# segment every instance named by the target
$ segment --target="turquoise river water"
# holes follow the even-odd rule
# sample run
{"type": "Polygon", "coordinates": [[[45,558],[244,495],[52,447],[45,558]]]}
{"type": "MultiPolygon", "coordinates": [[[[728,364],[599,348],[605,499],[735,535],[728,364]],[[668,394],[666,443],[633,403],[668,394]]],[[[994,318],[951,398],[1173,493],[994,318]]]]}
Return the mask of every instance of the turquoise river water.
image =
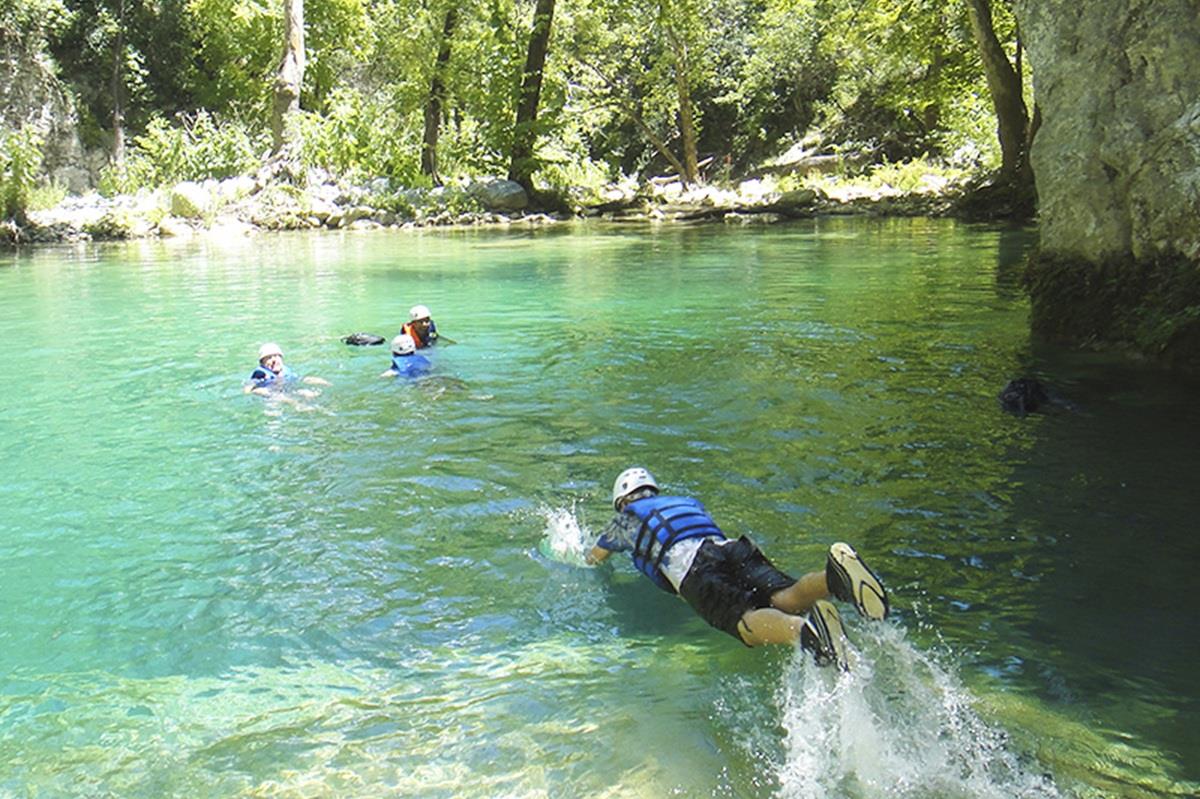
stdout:
{"type": "Polygon", "coordinates": [[[1200,624],[1189,600],[1200,558],[1200,414],[1196,381],[1104,357],[1071,355],[1032,345],[1017,272],[1030,235],[943,221],[826,219],[764,229],[684,228],[280,235],[248,239],[63,246],[0,255],[0,797],[912,797],[1180,797],[1200,794],[1200,624]],[[632,463],[648,466],[667,490],[699,495],[727,531],[750,534],[786,570],[818,569],[831,541],[852,541],[890,585],[894,617],[870,626],[845,609],[855,668],[841,677],[786,647],[751,651],[713,630],[622,562],[588,570],[577,557],[607,521],[613,476],[632,463]],[[386,347],[346,347],[338,337],[358,330],[392,336],[418,301],[456,343],[433,350],[434,376],[416,384],[384,379],[386,347]],[[295,371],[331,381],[316,397],[262,398],[241,393],[261,342],[278,341],[295,371]],[[1061,397],[1052,412],[1019,418],[1001,412],[995,395],[1009,378],[1037,374],[1061,397]]]}

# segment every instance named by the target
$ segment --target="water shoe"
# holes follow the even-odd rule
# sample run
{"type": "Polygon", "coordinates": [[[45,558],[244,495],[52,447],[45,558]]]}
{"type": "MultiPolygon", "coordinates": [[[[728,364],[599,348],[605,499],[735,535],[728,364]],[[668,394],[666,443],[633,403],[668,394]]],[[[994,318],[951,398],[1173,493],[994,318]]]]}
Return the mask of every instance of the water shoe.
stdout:
{"type": "Polygon", "coordinates": [[[805,618],[804,626],[801,631],[801,647],[806,650],[812,652],[817,665],[836,664],[841,671],[849,671],[843,627],[837,610],[829,601],[817,600],[805,618]]]}
{"type": "Polygon", "coordinates": [[[889,604],[886,592],[880,580],[866,565],[850,545],[839,542],[831,546],[828,555],[826,569],[826,581],[830,593],[839,599],[853,603],[862,616],[877,621],[886,618],[889,610],[889,604]]]}

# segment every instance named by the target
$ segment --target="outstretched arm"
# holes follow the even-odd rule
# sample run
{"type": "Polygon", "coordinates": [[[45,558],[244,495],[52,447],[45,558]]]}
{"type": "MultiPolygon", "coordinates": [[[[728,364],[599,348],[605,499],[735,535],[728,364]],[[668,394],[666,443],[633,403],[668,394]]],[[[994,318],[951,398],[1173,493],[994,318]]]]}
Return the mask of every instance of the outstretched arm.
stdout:
{"type": "Polygon", "coordinates": [[[626,513],[618,513],[609,523],[585,557],[585,562],[589,565],[595,565],[605,560],[615,552],[624,552],[633,550],[633,539],[636,535],[641,523],[634,515],[626,513]]]}

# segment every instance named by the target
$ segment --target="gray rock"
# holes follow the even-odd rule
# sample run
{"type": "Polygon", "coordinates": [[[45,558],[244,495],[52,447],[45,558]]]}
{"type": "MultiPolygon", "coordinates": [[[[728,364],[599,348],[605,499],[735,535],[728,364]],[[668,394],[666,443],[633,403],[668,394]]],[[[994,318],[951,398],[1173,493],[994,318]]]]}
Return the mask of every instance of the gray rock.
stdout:
{"type": "Polygon", "coordinates": [[[195,231],[186,221],[173,216],[166,216],[158,223],[158,229],[161,236],[175,238],[188,238],[192,236],[195,231]]]}
{"type": "Polygon", "coordinates": [[[785,209],[801,208],[810,206],[817,198],[817,191],[810,189],[799,189],[782,193],[775,204],[778,208],[785,209]]]}
{"type": "Polygon", "coordinates": [[[91,187],[91,175],[87,169],[77,166],[64,166],[50,172],[51,183],[65,187],[68,192],[75,193],[81,193],[91,187]]]}
{"type": "Polygon", "coordinates": [[[1050,254],[1099,262],[1109,258],[1153,259],[1162,256],[1200,257],[1200,110],[1200,18],[1193,0],[1017,0],[1015,8],[1035,78],[1035,91],[1043,119],[1030,154],[1038,190],[1042,249],[1050,254]]]}
{"type": "Polygon", "coordinates": [[[767,225],[777,223],[783,218],[781,215],[773,213],[755,213],[751,214],[735,212],[724,214],[722,220],[725,224],[746,226],[751,225],[767,225]]]}
{"type": "Polygon", "coordinates": [[[493,179],[475,183],[470,186],[469,193],[479,201],[486,208],[493,211],[518,211],[528,207],[529,199],[523,187],[516,182],[504,179],[493,179]]]}
{"type": "Polygon", "coordinates": [[[247,236],[255,232],[255,227],[233,216],[223,215],[216,220],[210,229],[211,234],[223,240],[247,236]]]}
{"type": "Polygon", "coordinates": [[[30,127],[42,138],[43,171],[55,181],[73,191],[80,191],[90,187],[93,173],[89,171],[88,153],[82,147],[78,133],[78,115],[71,91],[57,76],[54,61],[42,48],[42,36],[23,34],[9,25],[6,17],[6,24],[0,30],[0,128],[12,130],[30,127]]]}
{"type": "Polygon", "coordinates": [[[195,219],[204,217],[212,208],[212,197],[209,191],[201,185],[191,181],[186,181],[178,184],[170,190],[169,205],[170,213],[175,216],[187,219],[195,219]]]}
{"type": "Polygon", "coordinates": [[[356,206],[343,212],[338,223],[338,227],[349,227],[360,220],[368,219],[374,215],[375,210],[365,206],[356,206]]]}
{"type": "Polygon", "coordinates": [[[235,176],[219,182],[216,189],[216,193],[222,203],[231,203],[248,196],[258,189],[258,184],[254,179],[248,176],[235,176]]]}

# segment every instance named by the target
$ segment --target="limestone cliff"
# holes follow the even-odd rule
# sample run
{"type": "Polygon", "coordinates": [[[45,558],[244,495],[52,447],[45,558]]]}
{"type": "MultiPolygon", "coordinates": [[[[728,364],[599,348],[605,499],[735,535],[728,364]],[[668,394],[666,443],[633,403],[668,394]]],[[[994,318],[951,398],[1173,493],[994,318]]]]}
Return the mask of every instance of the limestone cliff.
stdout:
{"type": "Polygon", "coordinates": [[[83,191],[91,181],[78,135],[77,116],[72,97],[56,76],[53,64],[38,44],[37,37],[23,35],[20,31],[0,24],[0,125],[12,130],[30,125],[43,137],[43,167],[50,177],[74,191],[83,191]]]}
{"type": "MultiPolygon", "coordinates": [[[[1062,275],[1033,274],[1034,326],[1058,314],[1060,333],[1076,321],[1064,304],[1093,301],[1089,293],[1102,282],[1079,271],[1080,264],[1104,265],[1105,279],[1124,281],[1122,299],[1099,300],[1090,310],[1096,315],[1120,315],[1129,308],[1104,307],[1109,301],[1142,306],[1162,302],[1151,284],[1165,277],[1194,292],[1196,265],[1200,258],[1200,8],[1195,0],[1015,0],[1015,9],[1033,70],[1035,96],[1043,119],[1030,153],[1038,190],[1043,264],[1056,264],[1062,275]],[[1111,271],[1121,262],[1137,267],[1129,277],[1111,271]],[[1148,284],[1143,290],[1129,284],[1136,279],[1148,284]]],[[[1095,330],[1095,320],[1085,320],[1074,338],[1129,338],[1129,332],[1095,330]]],[[[1200,297],[1179,295],[1168,302],[1193,317],[1200,297]]],[[[1144,322],[1145,306],[1135,313],[1144,322]]]]}
{"type": "Polygon", "coordinates": [[[1017,0],[1016,9],[1035,78],[1035,94],[1043,120],[1033,145],[1032,158],[1039,193],[1043,243],[1048,252],[1091,260],[1130,255],[1141,260],[1169,253],[1200,256],[1200,22],[1200,10],[1194,0],[1017,0]]]}

